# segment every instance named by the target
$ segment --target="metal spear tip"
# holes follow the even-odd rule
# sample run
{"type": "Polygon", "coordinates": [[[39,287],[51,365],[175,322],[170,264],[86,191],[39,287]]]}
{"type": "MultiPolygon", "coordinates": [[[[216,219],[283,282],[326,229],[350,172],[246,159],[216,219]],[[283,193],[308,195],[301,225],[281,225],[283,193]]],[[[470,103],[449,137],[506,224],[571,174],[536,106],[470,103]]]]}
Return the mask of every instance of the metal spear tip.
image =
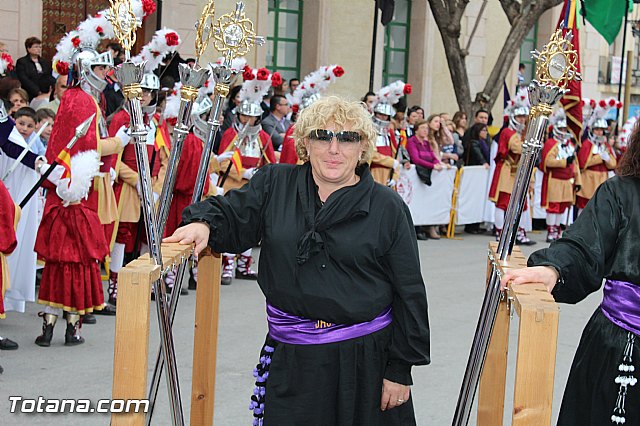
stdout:
{"type": "Polygon", "coordinates": [[[89,128],[89,127],[93,120],[96,115],[96,113],[94,113],[86,120],[76,127],[75,135],[79,138],[85,136],[89,128]]]}

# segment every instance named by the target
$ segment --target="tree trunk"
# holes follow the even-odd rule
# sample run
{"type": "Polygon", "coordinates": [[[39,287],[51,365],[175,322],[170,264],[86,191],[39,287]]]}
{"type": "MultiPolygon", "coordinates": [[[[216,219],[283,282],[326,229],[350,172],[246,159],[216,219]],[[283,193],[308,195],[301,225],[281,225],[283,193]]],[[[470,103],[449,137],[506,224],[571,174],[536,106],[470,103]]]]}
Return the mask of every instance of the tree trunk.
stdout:
{"type": "Polygon", "coordinates": [[[454,0],[429,0],[430,7],[441,35],[457,102],[460,110],[465,112],[470,119],[480,107],[479,99],[482,95],[489,100],[483,107],[490,110],[497,99],[506,77],[525,37],[536,22],[545,11],[561,3],[564,0],[539,0],[535,2],[521,2],[526,4],[518,7],[512,2],[501,2],[511,24],[511,28],[494,66],[485,84],[483,91],[476,94],[472,100],[465,59],[466,52],[460,46],[460,21],[467,3],[454,0]]]}

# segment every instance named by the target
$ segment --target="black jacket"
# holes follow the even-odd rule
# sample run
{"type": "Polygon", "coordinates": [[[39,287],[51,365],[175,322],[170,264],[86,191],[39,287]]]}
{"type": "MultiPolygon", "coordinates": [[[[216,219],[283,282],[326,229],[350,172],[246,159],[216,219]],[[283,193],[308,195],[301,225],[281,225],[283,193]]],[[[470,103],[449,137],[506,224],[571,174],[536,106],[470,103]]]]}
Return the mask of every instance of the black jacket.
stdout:
{"type": "Polygon", "coordinates": [[[38,73],[35,63],[31,59],[29,55],[27,55],[18,59],[15,68],[15,72],[22,85],[29,95],[30,99],[32,99],[37,96],[40,92],[38,84],[41,75],[52,75],[52,67],[51,62],[39,56],[39,62],[42,68],[42,74],[38,73]]]}
{"type": "Polygon", "coordinates": [[[430,338],[425,285],[422,278],[414,229],[408,207],[395,192],[374,182],[367,165],[360,170],[361,179],[357,184],[341,188],[321,204],[309,163],[300,166],[284,165],[269,165],[261,168],[244,187],[190,206],[183,211],[184,222],[207,222],[211,230],[209,244],[215,251],[239,253],[262,241],[259,265],[258,283],[267,300],[274,306],[291,314],[341,324],[353,324],[372,320],[390,305],[393,309],[392,336],[385,378],[400,383],[410,383],[411,366],[429,363],[430,338]]]}

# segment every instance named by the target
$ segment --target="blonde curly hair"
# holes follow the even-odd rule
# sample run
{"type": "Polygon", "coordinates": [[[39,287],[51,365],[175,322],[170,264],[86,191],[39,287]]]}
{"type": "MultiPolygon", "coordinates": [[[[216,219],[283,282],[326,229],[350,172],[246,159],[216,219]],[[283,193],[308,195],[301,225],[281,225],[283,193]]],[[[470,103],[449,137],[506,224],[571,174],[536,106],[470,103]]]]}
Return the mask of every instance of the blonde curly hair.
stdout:
{"type": "Polygon", "coordinates": [[[362,137],[361,144],[365,144],[359,164],[370,162],[375,148],[375,142],[377,135],[370,114],[363,103],[358,101],[349,101],[336,96],[328,96],[320,99],[301,111],[295,124],[293,135],[297,154],[300,160],[306,162],[310,159],[305,145],[305,141],[311,131],[325,129],[326,123],[333,122],[338,129],[343,129],[348,122],[351,126],[351,130],[359,133],[362,137]]]}

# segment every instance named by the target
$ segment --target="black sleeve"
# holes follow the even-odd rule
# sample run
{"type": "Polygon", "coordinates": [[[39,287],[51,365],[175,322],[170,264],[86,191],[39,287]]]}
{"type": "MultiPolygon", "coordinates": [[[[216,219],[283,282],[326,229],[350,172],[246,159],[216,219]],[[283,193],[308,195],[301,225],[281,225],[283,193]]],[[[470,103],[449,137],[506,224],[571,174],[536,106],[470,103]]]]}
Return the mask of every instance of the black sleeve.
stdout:
{"type": "MultiPolygon", "coordinates": [[[[6,122],[0,124],[0,148],[3,153],[14,160],[18,158],[25,148],[24,147],[13,142],[8,139],[8,135],[13,127],[13,125],[8,119],[6,122]],[[4,138],[5,133],[7,133],[7,138],[4,138]]],[[[29,150],[28,150],[26,155],[21,161],[21,163],[30,168],[35,170],[35,163],[38,157],[38,156],[29,150]]]]}
{"type": "Polygon", "coordinates": [[[203,201],[189,206],[183,210],[183,225],[195,222],[205,222],[210,226],[209,246],[215,251],[221,253],[225,252],[240,253],[251,247],[255,247],[262,237],[263,217],[265,204],[268,197],[273,166],[260,167],[251,180],[240,189],[230,191],[223,196],[210,197],[203,201]]]}
{"type": "Polygon", "coordinates": [[[394,288],[392,336],[389,352],[389,358],[384,377],[390,381],[406,385],[412,385],[411,371],[412,365],[425,365],[430,363],[430,336],[426,290],[421,274],[418,250],[415,232],[408,207],[402,204],[403,212],[397,215],[397,219],[394,225],[394,237],[390,247],[385,254],[385,258],[394,288]]]}
{"type": "Polygon", "coordinates": [[[562,238],[551,244],[549,248],[533,252],[528,261],[528,266],[553,266],[560,274],[563,282],[556,285],[552,293],[557,302],[570,303],[577,303],[600,288],[604,277],[608,262],[615,252],[621,221],[621,203],[612,188],[611,181],[607,181],[599,187],[593,198],[582,212],[576,221],[564,234],[562,238]]]}

